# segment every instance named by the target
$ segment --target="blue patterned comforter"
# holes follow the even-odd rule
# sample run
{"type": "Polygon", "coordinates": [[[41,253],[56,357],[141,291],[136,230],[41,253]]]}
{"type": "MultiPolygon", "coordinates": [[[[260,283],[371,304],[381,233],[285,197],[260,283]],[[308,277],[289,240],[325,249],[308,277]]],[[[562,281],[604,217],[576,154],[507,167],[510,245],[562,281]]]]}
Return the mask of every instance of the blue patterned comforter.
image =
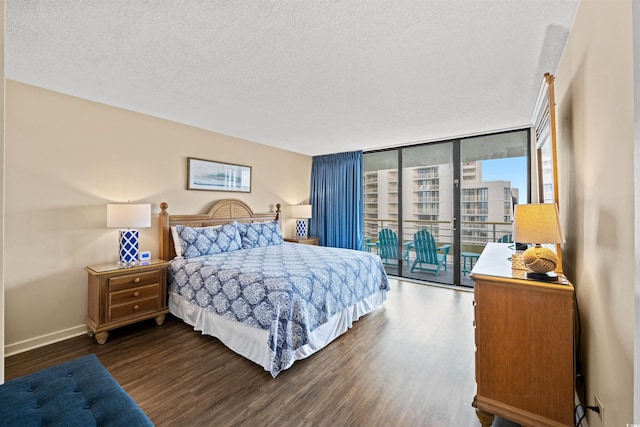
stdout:
{"type": "Polygon", "coordinates": [[[292,363],[296,350],[307,343],[310,332],[344,309],[376,293],[390,290],[388,279],[380,259],[377,255],[358,251],[290,243],[233,251],[210,256],[185,259],[178,258],[172,261],[169,271],[170,284],[169,293],[180,296],[208,311],[243,324],[269,331],[269,346],[273,354],[271,374],[275,376],[292,363]]]}

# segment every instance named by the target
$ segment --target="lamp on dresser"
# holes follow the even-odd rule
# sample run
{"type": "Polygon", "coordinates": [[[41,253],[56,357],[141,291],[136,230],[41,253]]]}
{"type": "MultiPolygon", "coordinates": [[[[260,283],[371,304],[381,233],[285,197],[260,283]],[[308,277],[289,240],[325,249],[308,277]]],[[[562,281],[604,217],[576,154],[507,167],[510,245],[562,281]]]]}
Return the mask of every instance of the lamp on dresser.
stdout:
{"type": "Polygon", "coordinates": [[[300,240],[301,239],[305,239],[307,236],[307,220],[312,218],[312,205],[305,205],[302,204],[298,205],[292,205],[292,217],[296,219],[296,238],[300,240]]]}
{"type": "Polygon", "coordinates": [[[151,226],[151,209],[150,204],[140,204],[125,203],[121,204],[107,204],[107,228],[120,228],[119,237],[119,251],[118,264],[123,267],[130,267],[136,265],[138,262],[139,253],[138,249],[139,243],[139,228],[147,228],[151,226]]]}
{"type": "Polygon", "coordinates": [[[555,244],[564,243],[564,236],[560,224],[557,206],[554,202],[546,204],[528,204],[515,206],[513,241],[523,243],[531,243],[535,245],[523,253],[523,262],[528,269],[527,276],[537,280],[543,280],[555,277],[553,271],[557,268],[558,259],[556,253],[550,249],[540,245],[543,244],[555,244]]]}

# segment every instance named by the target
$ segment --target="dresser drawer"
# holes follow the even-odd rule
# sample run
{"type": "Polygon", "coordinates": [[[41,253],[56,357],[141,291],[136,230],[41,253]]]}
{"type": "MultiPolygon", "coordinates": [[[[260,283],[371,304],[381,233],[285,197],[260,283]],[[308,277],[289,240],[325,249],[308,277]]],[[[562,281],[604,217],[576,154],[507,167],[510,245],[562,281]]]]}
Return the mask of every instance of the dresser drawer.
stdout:
{"type": "Polygon", "coordinates": [[[134,286],[136,287],[159,282],[160,275],[159,271],[155,270],[151,271],[115,276],[109,277],[109,285],[108,290],[110,292],[128,289],[134,286]]]}
{"type": "Polygon", "coordinates": [[[122,304],[124,305],[110,306],[110,320],[112,321],[121,318],[141,314],[150,311],[154,311],[160,308],[159,299],[157,298],[154,298],[122,304]]]}
{"type": "Polygon", "coordinates": [[[159,295],[159,285],[158,283],[150,285],[137,287],[109,293],[109,305],[118,305],[128,303],[133,303],[142,300],[152,298],[157,298],[159,295]]]}

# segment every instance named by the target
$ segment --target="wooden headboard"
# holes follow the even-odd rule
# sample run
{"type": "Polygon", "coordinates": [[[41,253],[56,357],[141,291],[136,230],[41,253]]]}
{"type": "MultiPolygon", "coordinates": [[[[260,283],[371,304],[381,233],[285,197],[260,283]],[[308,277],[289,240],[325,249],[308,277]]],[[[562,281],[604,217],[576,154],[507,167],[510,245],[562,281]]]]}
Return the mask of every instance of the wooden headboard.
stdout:
{"type": "Polygon", "coordinates": [[[281,204],[276,204],[276,213],[254,213],[248,205],[242,201],[237,199],[223,199],[216,202],[207,214],[180,215],[170,215],[167,210],[169,205],[165,202],[160,203],[161,211],[159,215],[160,223],[160,258],[164,260],[170,260],[174,258],[176,254],[171,231],[171,226],[184,225],[191,227],[202,227],[226,224],[235,221],[243,223],[260,222],[276,220],[280,219],[280,212],[281,204]]]}

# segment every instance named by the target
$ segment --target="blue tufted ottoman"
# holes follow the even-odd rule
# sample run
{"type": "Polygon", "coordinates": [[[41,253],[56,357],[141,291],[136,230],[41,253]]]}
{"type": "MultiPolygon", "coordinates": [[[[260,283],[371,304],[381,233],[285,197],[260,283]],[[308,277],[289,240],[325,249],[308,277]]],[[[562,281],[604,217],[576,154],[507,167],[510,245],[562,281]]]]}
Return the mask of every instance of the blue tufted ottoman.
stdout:
{"type": "Polygon", "coordinates": [[[105,368],[93,353],[7,382],[0,386],[0,426],[62,426],[66,427],[105,426],[153,426],[150,420],[105,368]]]}

